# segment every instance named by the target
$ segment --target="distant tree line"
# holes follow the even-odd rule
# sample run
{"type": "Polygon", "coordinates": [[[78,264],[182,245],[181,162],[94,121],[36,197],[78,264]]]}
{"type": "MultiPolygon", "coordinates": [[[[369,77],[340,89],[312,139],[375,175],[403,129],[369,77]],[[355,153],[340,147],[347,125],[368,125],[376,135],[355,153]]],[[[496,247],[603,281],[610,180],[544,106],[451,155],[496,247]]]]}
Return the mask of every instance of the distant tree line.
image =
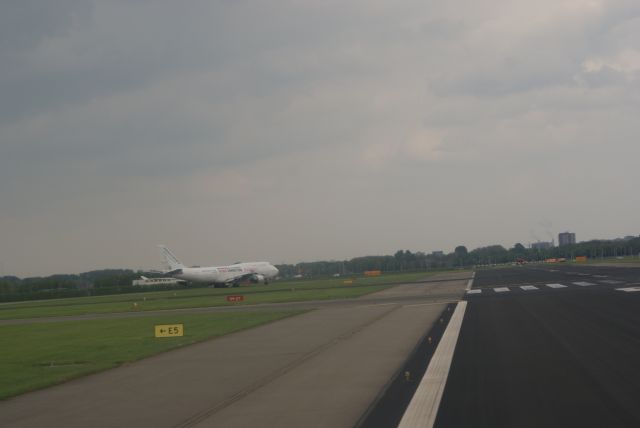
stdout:
{"type": "Polygon", "coordinates": [[[628,240],[594,240],[566,246],[543,249],[526,248],[523,244],[517,243],[511,248],[507,249],[500,245],[493,245],[482,247],[469,251],[464,245],[457,246],[453,252],[449,254],[414,252],[407,250],[398,250],[394,255],[357,257],[349,260],[337,261],[323,261],[276,265],[283,277],[317,277],[337,275],[349,275],[358,274],[370,270],[379,270],[387,272],[417,271],[444,268],[451,268],[510,263],[514,263],[520,260],[531,261],[540,261],[552,258],[560,258],[573,259],[577,256],[585,256],[591,259],[636,255],[640,255],[640,237],[628,240]]]}
{"type": "MultiPolygon", "coordinates": [[[[130,270],[116,269],[106,269],[87,272],[76,275],[54,275],[46,277],[34,277],[21,279],[14,276],[0,277],[0,301],[16,301],[100,295],[118,294],[163,289],[169,288],[163,285],[143,288],[132,286],[132,280],[140,278],[141,273],[130,270]]],[[[149,276],[155,275],[143,274],[149,276]]]]}
{"type": "MultiPolygon", "coordinates": [[[[640,238],[624,240],[596,240],[559,247],[544,249],[527,248],[519,242],[511,248],[507,249],[500,245],[490,245],[469,251],[462,245],[456,247],[453,252],[447,254],[436,252],[428,254],[419,251],[414,253],[408,250],[399,250],[393,255],[364,256],[341,261],[320,261],[277,265],[283,278],[304,277],[327,277],[337,275],[358,275],[366,271],[377,270],[385,272],[403,272],[511,263],[521,260],[532,261],[540,261],[551,258],[564,258],[571,260],[578,256],[583,256],[594,259],[636,255],[640,255],[640,238]]],[[[175,288],[184,288],[184,285],[165,285],[138,287],[132,286],[132,281],[139,278],[141,273],[130,270],[114,269],[92,271],[75,275],[56,275],[21,279],[13,276],[0,277],[0,301],[15,301],[129,293],[175,288]]],[[[151,277],[159,275],[144,274],[151,277]]]]}

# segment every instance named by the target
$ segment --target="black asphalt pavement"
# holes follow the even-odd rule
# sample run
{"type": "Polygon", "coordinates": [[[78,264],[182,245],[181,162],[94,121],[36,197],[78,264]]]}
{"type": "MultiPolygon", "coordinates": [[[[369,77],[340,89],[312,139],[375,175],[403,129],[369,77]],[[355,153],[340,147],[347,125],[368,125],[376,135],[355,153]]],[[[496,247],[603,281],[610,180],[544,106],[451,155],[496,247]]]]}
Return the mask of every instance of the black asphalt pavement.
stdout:
{"type": "Polygon", "coordinates": [[[468,306],[435,426],[441,427],[640,427],[640,292],[623,291],[640,286],[640,269],[559,265],[545,265],[478,271],[474,285],[477,293],[467,294],[468,306]]]}

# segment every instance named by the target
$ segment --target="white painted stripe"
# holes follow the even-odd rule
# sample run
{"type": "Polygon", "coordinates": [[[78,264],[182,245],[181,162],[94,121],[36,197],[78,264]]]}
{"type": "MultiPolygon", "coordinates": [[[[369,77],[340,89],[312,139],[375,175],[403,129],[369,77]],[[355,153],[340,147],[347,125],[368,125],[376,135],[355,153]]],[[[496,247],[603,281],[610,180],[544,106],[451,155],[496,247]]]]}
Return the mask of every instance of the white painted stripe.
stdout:
{"type": "Polygon", "coordinates": [[[511,291],[508,287],[498,287],[493,289],[495,290],[493,291],[500,293],[504,292],[508,292],[511,291]]]}
{"type": "Polygon", "coordinates": [[[434,425],[450,368],[453,356],[467,305],[467,301],[461,301],[457,305],[455,310],[432,358],[426,372],[417,389],[398,426],[400,428],[406,428],[423,427],[430,428],[434,425]]]}
{"type": "Polygon", "coordinates": [[[598,282],[608,284],[619,284],[623,283],[623,281],[611,280],[601,280],[598,282]]]}
{"type": "Polygon", "coordinates": [[[591,286],[596,284],[588,282],[582,281],[578,281],[580,282],[573,282],[574,285],[583,286],[591,286]]]}
{"type": "Polygon", "coordinates": [[[566,288],[567,286],[562,284],[556,283],[552,283],[550,284],[546,284],[547,287],[554,288],[566,288]]]}
{"type": "Polygon", "coordinates": [[[476,274],[475,270],[472,274],[472,275],[471,279],[469,279],[468,283],[466,287],[466,290],[470,290],[476,274]]]}
{"type": "Polygon", "coordinates": [[[466,294],[480,294],[482,291],[482,289],[471,289],[466,292],[466,294]]]}
{"type": "Polygon", "coordinates": [[[520,286],[521,289],[526,290],[538,290],[538,288],[534,286],[530,285],[523,285],[525,286],[520,286]]]}
{"type": "Polygon", "coordinates": [[[609,276],[605,275],[593,275],[593,277],[600,278],[606,278],[609,276]]]}
{"type": "Polygon", "coordinates": [[[640,292],[640,287],[628,287],[624,288],[616,288],[616,290],[626,292],[640,292]]]}

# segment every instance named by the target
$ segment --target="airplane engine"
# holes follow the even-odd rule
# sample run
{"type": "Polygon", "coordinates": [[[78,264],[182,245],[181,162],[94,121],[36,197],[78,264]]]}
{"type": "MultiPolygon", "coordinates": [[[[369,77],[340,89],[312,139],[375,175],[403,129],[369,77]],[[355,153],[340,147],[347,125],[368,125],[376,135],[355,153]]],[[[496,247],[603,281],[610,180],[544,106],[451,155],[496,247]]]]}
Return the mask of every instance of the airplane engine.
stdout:
{"type": "Polygon", "coordinates": [[[251,282],[254,283],[267,283],[265,276],[260,274],[254,274],[251,278],[251,282]]]}

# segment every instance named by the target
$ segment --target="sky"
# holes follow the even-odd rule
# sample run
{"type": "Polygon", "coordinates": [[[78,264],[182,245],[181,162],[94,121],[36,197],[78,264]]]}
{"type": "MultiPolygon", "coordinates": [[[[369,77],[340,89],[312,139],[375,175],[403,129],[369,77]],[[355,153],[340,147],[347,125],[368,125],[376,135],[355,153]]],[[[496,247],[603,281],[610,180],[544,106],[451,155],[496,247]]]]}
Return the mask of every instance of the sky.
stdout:
{"type": "Polygon", "coordinates": [[[278,1],[60,0],[53,2],[22,0],[0,2],[0,275],[33,276],[111,268],[156,269],[161,266],[156,244],[166,244],[186,265],[212,265],[255,260],[289,263],[394,253],[398,249],[451,252],[457,246],[515,245],[556,238],[559,231],[574,231],[578,241],[639,234],[640,130],[640,3],[635,0],[512,0],[278,1]]]}

